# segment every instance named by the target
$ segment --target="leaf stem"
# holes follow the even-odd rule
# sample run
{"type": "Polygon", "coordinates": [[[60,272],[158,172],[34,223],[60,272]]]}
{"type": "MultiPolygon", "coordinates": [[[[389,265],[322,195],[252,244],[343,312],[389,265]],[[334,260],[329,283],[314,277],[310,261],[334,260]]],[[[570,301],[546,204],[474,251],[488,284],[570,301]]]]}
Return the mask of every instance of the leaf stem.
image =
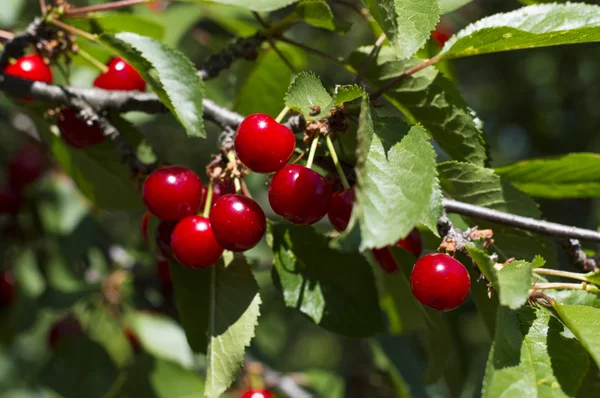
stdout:
{"type": "Polygon", "coordinates": [[[587,282],[586,275],[584,274],[553,269],[540,268],[536,268],[532,270],[535,274],[545,275],[549,275],[567,278],[578,280],[582,281],[587,282]]]}
{"type": "Polygon", "coordinates": [[[280,123],[290,110],[291,109],[287,106],[282,109],[282,110],[275,119],[276,122],[279,123],[280,123]]]}
{"type": "Polygon", "coordinates": [[[313,163],[317,147],[318,147],[319,136],[316,136],[313,140],[310,147],[309,156],[307,160],[306,166],[307,168],[311,168],[313,163]]]}
{"type": "Polygon", "coordinates": [[[73,16],[95,12],[111,10],[117,9],[140,4],[156,2],[161,0],[122,0],[114,2],[90,6],[73,8],[64,13],[68,16],[73,16]]]}
{"type": "Polygon", "coordinates": [[[99,69],[102,73],[106,73],[109,69],[106,65],[102,63],[91,55],[86,51],[80,48],[77,50],[77,54],[81,55],[82,57],[83,58],[95,67],[99,69]]]}
{"type": "Polygon", "coordinates": [[[561,290],[579,290],[586,291],[598,294],[600,293],[600,289],[593,285],[589,285],[588,283],[584,282],[580,283],[538,283],[534,284],[533,289],[536,290],[544,290],[548,289],[561,290]]]}
{"type": "Polygon", "coordinates": [[[333,143],[330,137],[330,135],[326,135],[326,143],[330,153],[330,155],[337,171],[343,186],[345,190],[351,189],[351,187],[345,175],[340,163],[333,143]]]}
{"type": "Polygon", "coordinates": [[[213,182],[211,181],[208,186],[208,187],[205,204],[203,211],[203,217],[208,218],[212,204],[213,194],[213,182]]]}
{"type": "Polygon", "coordinates": [[[385,33],[382,33],[377,40],[373,48],[370,53],[364,61],[360,68],[360,69],[355,79],[355,84],[360,84],[365,74],[368,67],[373,59],[375,54],[381,47],[385,41],[386,37],[385,33]]]}
{"type": "Polygon", "coordinates": [[[54,18],[48,18],[48,21],[58,27],[75,35],[81,36],[86,38],[91,41],[98,42],[98,36],[94,35],[72,26],[62,22],[54,18]]]}
{"type": "MultiPolygon", "coordinates": [[[[234,171],[233,169],[234,174],[234,176],[237,170],[237,161],[236,156],[233,150],[231,150],[227,152],[227,157],[228,161],[234,165],[234,171]]],[[[235,193],[239,193],[241,189],[241,185],[240,180],[238,177],[234,177],[233,181],[235,189],[235,193]]]]}
{"type": "Polygon", "coordinates": [[[427,67],[436,63],[442,59],[438,56],[435,56],[411,68],[400,75],[393,79],[370,96],[372,101],[374,101],[386,92],[398,86],[405,78],[414,74],[418,72],[427,67]]]}

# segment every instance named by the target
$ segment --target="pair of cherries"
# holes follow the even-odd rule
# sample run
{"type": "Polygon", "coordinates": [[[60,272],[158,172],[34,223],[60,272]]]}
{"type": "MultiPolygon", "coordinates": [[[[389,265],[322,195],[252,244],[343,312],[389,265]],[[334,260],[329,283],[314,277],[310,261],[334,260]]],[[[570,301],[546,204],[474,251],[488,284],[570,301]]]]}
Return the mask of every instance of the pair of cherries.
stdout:
{"type": "MultiPolygon", "coordinates": [[[[468,271],[460,262],[445,254],[435,253],[425,255],[417,261],[411,272],[410,280],[411,290],[418,301],[425,305],[440,311],[449,311],[456,308],[465,300],[470,289],[470,277],[468,271]]],[[[349,223],[355,198],[354,188],[337,192],[333,195],[332,204],[328,214],[331,224],[340,232],[346,229],[349,223]]],[[[373,255],[384,271],[392,273],[400,271],[392,253],[389,248],[385,247],[372,250],[373,255]]],[[[422,251],[422,240],[418,229],[413,229],[409,235],[403,239],[399,240],[396,244],[418,258],[422,251]]]]}
{"type": "Polygon", "coordinates": [[[296,145],[296,139],[292,131],[266,114],[254,114],[245,118],[239,126],[234,140],[236,153],[241,162],[252,171],[260,173],[275,173],[269,185],[268,196],[270,204],[274,212],[291,222],[298,225],[309,225],[315,223],[326,215],[331,203],[332,193],[330,185],[324,177],[307,167],[295,164],[287,164],[293,155],[296,145]]]}
{"type": "MultiPolygon", "coordinates": [[[[65,142],[76,148],[84,148],[99,144],[104,141],[105,137],[100,128],[95,125],[90,126],[78,117],[76,111],[65,107],[57,116],[57,125],[65,142]]],[[[107,71],[99,75],[93,83],[94,87],[107,90],[128,91],[145,91],[146,83],[138,72],[122,58],[116,57],[109,61],[107,71]]],[[[33,81],[40,81],[46,83],[52,83],[53,77],[51,69],[39,54],[22,56],[4,69],[5,74],[33,81]]],[[[27,102],[31,99],[24,98],[27,102]]]]}
{"type": "Polygon", "coordinates": [[[266,230],[266,218],[260,206],[252,199],[242,195],[228,192],[228,187],[222,184],[214,184],[213,197],[208,218],[197,214],[207,195],[199,177],[192,171],[183,167],[175,166],[161,168],[150,174],[144,183],[142,197],[149,212],[161,220],[158,230],[157,238],[163,254],[168,255],[170,250],[181,264],[190,268],[205,268],[217,262],[225,249],[235,252],[245,251],[255,246],[262,238],[266,230]]]}

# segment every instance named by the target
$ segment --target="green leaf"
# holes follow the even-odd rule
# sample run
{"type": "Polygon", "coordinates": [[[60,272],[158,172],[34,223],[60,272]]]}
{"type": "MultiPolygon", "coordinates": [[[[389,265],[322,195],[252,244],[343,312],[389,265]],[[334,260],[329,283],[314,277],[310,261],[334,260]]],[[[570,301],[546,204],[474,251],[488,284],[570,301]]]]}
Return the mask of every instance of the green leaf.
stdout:
{"type": "Polygon", "coordinates": [[[158,358],[152,357],[146,354],[142,354],[136,361],[135,366],[130,369],[127,373],[127,377],[125,382],[119,391],[119,397],[185,398],[197,397],[204,388],[204,381],[198,376],[196,372],[183,368],[177,364],[158,358]]]}
{"type": "Polygon", "coordinates": [[[52,154],[67,174],[71,176],[80,192],[97,206],[109,209],[130,210],[136,210],[144,207],[140,196],[131,177],[131,171],[122,161],[114,147],[113,143],[107,142],[82,150],[67,145],[59,136],[57,129],[53,126],[54,134],[48,127],[47,122],[33,116],[41,137],[48,145],[52,154]],[[114,195],[117,191],[120,195],[114,195]]]}
{"type": "MultiPolygon", "coordinates": [[[[484,269],[480,263],[481,257],[477,259],[473,256],[473,262],[474,260],[479,267],[466,266],[471,279],[471,288],[470,293],[479,314],[486,326],[490,338],[494,335],[496,327],[496,313],[499,306],[498,295],[494,293],[490,298],[486,280],[480,280],[480,269],[484,269]]],[[[469,258],[457,252],[456,258],[463,264],[469,264],[469,258]]],[[[470,255],[475,255],[470,247],[469,252],[470,255]]],[[[482,250],[482,252],[488,259],[489,257],[482,250]]]]}
{"type": "Polygon", "coordinates": [[[345,398],[345,384],[343,378],[333,373],[322,370],[308,370],[302,372],[303,383],[318,394],[318,396],[333,398],[345,398]]]}
{"type": "MultiPolygon", "coordinates": [[[[270,115],[276,117],[285,105],[284,102],[284,97],[290,82],[293,76],[293,72],[287,67],[282,59],[271,47],[269,50],[262,52],[254,63],[251,70],[243,82],[235,97],[234,106],[235,111],[244,115],[256,113],[265,113],[270,115]]],[[[277,43],[277,47],[294,66],[303,70],[305,63],[305,57],[299,50],[284,43],[277,43]]]]}
{"type": "MultiPolygon", "coordinates": [[[[406,114],[410,121],[420,123],[432,136],[449,157],[456,160],[469,162],[483,166],[487,156],[481,131],[474,119],[473,113],[453,83],[448,80],[434,67],[429,67],[404,79],[399,86],[386,92],[385,97],[394,106],[406,114]]],[[[381,87],[392,79],[401,75],[409,69],[423,62],[423,60],[413,59],[402,61],[397,60],[392,50],[388,47],[382,47],[366,70],[365,79],[370,85],[381,87]]],[[[348,59],[348,63],[357,71],[361,68],[371,51],[372,47],[362,47],[353,52],[348,59]]]]}
{"type": "Polygon", "coordinates": [[[273,270],[274,284],[282,289],[285,306],[297,309],[319,325],[334,332],[355,337],[367,337],[383,330],[383,326],[374,278],[370,266],[364,257],[357,253],[343,253],[330,248],[326,237],[319,234],[311,228],[300,227],[289,224],[269,224],[270,234],[268,241],[273,250],[275,266],[273,270]]]}
{"type": "Polygon", "coordinates": [[[540,256],[535,257],[532,263],[526,261],[520,260],[513,261],[507,264],[498,271],[497,279],[498,281],[500,304],[508,307],[512,309],[517,309],[526,303],[529,297],[533,279],[531,269],[543,266],[544,261],[540,256]]]}
{"type": "Polygon", "coordinates": [[[107,33],[114,34],[122,32],[129,32],[159,40],[163,39],[165,33],[165,29],[163,25],[159,23],[133,14],[117,12],[119,13],[110,13],[99,15],[95,15],[91,18],[67,18],[65,22],[80,29],[97,34],[107,33]]]}
{"type": "Polygon", "coordinates": [[[299,0],[255,0],[251,1],[243,0],[181,0],[186,2],[203,3],[214,3],[234,6],[239,7],[253,11],[257,11],[266,12],[272,11],[283,8],[298,1],[299,0]]]}
{"type": "Polygon", "coordinates": [[[456,10],[464,6],[472,1],[473,0],[439,0],[440,9],[442,14],[446,14],[456,10]]]}
{"type": "Polygon", "coordinates": [[[345,32],[350,28],[349,24],[340,23],[336,20],[330,7],[325,0],[302,0],[297,4],[295,12],[296,16],[308,24],[315,27],[332,31],[345,32]]]}
{"type": "Polygon", "coordinates": [[[600,324],[600,309],[588,306],[576,305],[565,305],[555,302],[554,307],[561,320],[577,338],[581,344],[590,354],[598,366],[600,366],[600,335],[598,332],[598,327],[600,324]]]}
{"type": "Polygon", "coordinates": [[[591,198],[600,196],[600,155],[592,153],[572,153],[564,156],[542,158],[527,160],[502,167],[496,169],[496,173],[511,182],[514,186],[532,196],[553,199],[576,198],[591,198]]]}
{"type": "Polygon", "coordinates": [[[408,235],[415,225],[424,220],[438,219],[441,214],[441,197],[438,190],[435,163],[436,155],[423,129],[418,126],[410,128],[397,118],[381,118],[375,124],[372,118],[368,101],[365,97],[362,105],[358,132],[359,138],[358,161],[356,167],[357,180],[356,193],[356,201],[348,233],[356,224],[360,229],[361,236],[360,249],[377,248],[395,244],[398,240],[408,235]]]}
{"type": "Polygon", "coordinates": [[[398,58],[403,59],[410,57],[426,42],[439,20],[440,12],[440,8],[437,0],[406,1],[404,0],[366,0],[364,1],[372,15],[382,28],[393,47],[398,58]]]}
{"type": "Polygon", "coordinates": [[[451,38],[445,45],[440,53],[441,59],[450,59],[496,52],[560,45],[595,42],[600,41],[600,7],[593,5],[568,3],[570,4],[549,4],[528,6],[505,14],[497,14],[480,20],[466,27],[451,38]]]}
{"type": "Polygon", "coordinates": [[[259,308],[261,301],[257,284],[248,265],[244,262],[234,262],[226,267],[220,262],[212,266],[210,287],[211,295],[210,307],[209,344],[207,355],[208,365],[206,380],[206,385],[204,393],[207,398],[215,398],[220,397],[235,379],[244,361],[244,352],[254,335],[260,312],[259,308]]]}
{"type": "Polygon", "coordinates": [[[170,271],[173,282],[180,321],[185,331],[188,342],[193,351],[197,352],[206,353],[208,345],[208,334],[210,312],[209,308],[210,300],[210,295],[211,269],[199,270],[195,270],[184,267],[175,262],[170,262],[170,271]]]}
{"type": "Polygon", "coordinates": [[[517,396],[540,397],[573,397],[588,369],[588,356],[576,340],[564,337],[562,333],[563,327],[557,320],[545,311],[527,307],[522,308],[517,311],[510,311],[505,307],[499,307],[497,318],[497,330],[487,363],[482,394],[483,397],[517,396]]]}
{"type": "Polygon", "coordinates": [[[113,36],[106,34],[100,38],[103,43],[117,52],[137,69],[151,86],[161,100],[171,111],[187,131],[189,137],[207,137],[204,129],[203,114],[204,83],[197,74],[197,71],[191,61],[184,55],[176,50],[150,38],[131,33],[120,33],[113,36]]]}
{"type": "MultiPolygon", "coordinates": [[[[438,165],[441,186],[446,195],[453,199],[518,215],[540,219],[540,212],[536,203],[525,194],[519,191],[495,174],[493,170],[484,168],[471,164],[455,162],[446,162],[438,165]]],[[[492,229],[494,233],[493,251],[498,253],[504,261],[512,257],[523,259],[532,259],[537,255],[541,255],[551,267],[556,267],[556,253],[554,243],[549,238],[537,236],[531,233],[495,224],[482,220],[468,219],[471,226],[477,225],[482,229],[492,229]]]]}
{"type": "Polygon", "coordinates": [[[356,85],[346,86],[336,86],[333,99],[323,86],[319,78],[313,72],[302,72],[295,77],[288,90],[285,99],[286,106],[301,113],[307,120],[316,120],[321,119],[327,116],[332,108],[361,97],[364,93],[363,89],[356,85]]]}

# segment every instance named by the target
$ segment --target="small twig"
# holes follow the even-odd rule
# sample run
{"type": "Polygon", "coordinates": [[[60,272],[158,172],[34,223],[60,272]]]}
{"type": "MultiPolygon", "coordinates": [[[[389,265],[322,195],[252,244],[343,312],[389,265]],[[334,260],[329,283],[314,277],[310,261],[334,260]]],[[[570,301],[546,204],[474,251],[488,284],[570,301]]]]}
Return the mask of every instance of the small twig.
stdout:
{"type": "Polygon", "coordinates": [[[372,101],[374,101],[386,92],[396,87],[406,78],[420,71],[425,68],[434,64],[440,60],[441,57],[435,56],[411,68],[400,75],[393,79],[370,96],[372,101]]]}
{"type": "Polygon", "coordinates": [[[78,54],[88,62],[92,65],[98,69],[103,73],[104,73],[108,72],[109,68],[104,64],[103,64],[87,52],[83,50],[80,48],[77,49],[77,54],[78,54]]]}
{"type": "Polygon", "coordinates": [[[554,223],[516,215],[465,203],[450,199],[443,199],[443,205],[446,211],[450,213],[455,213],[488,221],[549,236],[580,239],[596,242],[600,242],[600,232],[554,223]]]}
{"type": "Polygon", "coordinates": [[[588,258],[585,252],[584,252],[580,243],[577,239],[560,239],[559,242],[561,246],[568,258],[570,263],[582,270],[588,272],[593,271],[597,271],[598,269],[597,265],[595,260],[588,258]]]}
{"type": "Polygon", "coordinates": [[[13,36],[9,41],[5,43],[4,48],[0,56],[0,70],[3,70],[5,65],[6,65],[11,57],[17,58],[22,54],[25,47],[31,43],[32,43],[37,34],[38,30],[42,24],[42,20],[39,18],[35,18],[33,22],[22,32],[13,36]]]}
{"type": "Polygon", "coordinates": [[[578,280],[583,281],[587,281],[585,275],[580,273],[571,272],[553,269],[545,268],[536,268],[531,271],[541,275],[549,275],[578,280]]]}
{"type": "Polygon", "coordinates": [[[83,14],[87,14],[93,12],[112,10],[145,3],[152,3],[150,2],[161,1],[159,0],[122,0],[109,3],[82,7],[72,8],[65,13],[65,15],[70,16],[74,16],[83,14]]]}
{"type": "Polygon", "coordinates": [[[281,36],[278,36],[274,39],[279,40],[302,49],[308,52],[312,53],[330,61],[340,66],[347,70],[346,64],[340,60],[324,52],[306,45],[281,36]]]}
{"type": "Polygon", "coordinates": [[[549,289],[560,290],[579,290],[591,292],[596,294],[600,293],[600,289],[593,285],[591,285],[585,282],[579,283],[562,283],[536,283],[532,286],[534,290],[545,290],[549,289]]]}
{"type": "Polygon", "coordinates": [[[355,79],[355,84],[360,84],[368,68],[376,53],[381,47],[385,41],[386,37],[385,33],[382,33],[375,43],[370,53],[364,61],[355,79]]]}

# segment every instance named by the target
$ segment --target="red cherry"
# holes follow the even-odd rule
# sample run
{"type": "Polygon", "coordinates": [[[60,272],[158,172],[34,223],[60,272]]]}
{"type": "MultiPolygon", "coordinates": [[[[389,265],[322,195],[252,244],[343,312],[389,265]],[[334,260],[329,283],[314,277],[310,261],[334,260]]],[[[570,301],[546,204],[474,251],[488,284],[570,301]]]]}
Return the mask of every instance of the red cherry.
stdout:
{"type": "Polygon", "coordinates": [[[4,213],[7,214],[15,214],[18,212],[22,202],[21,194],[16,188],[9,184],[5,184],[0,190],[0,214],[4,213]]]}
{"type": "MultiPolygon", "coordinates": [[[[231,183],[227,182],[214,182],[213,185],[213,194],[211,204],[211,208],[215,206],[216,201],[223,196],[229,193],[234,191],[233,186],[232,188],[231,183]]],[[[202,191],[202,201],[199,210],[202,210],[204,207],[206,202],[208,191],[208,185],[204,185],[202,191]]]]}
{"type": "Polygon", "coordinates": [[[172,233],[178,222],[168,222],[162,221],[157,228],[156,241],[158,247],[163,256],[167,258],[172,258],[171,239],[172,233]]]}
{"type": "Polygon", "coordinates": [[[273,118],[265,114],[252,114],[245,118],[239,126],[235,138],[235,147],[236,153],[241,162],[251,170],[260,173],[270,173],[281,169],[290,159],[295,149],[296,141],[295,137],[291,130],[285,126],[276,122],[273,118]]]}
{"type": "Polygon", "coordinates": [[[206,268],[218,261],[222,254],[224,249],[219,245],[214,236],[209,219],[201,216],[191,216],[185,218],[179,222],[173,231],[171,239],[171,247],[176,258],[182,265],[191,268],[206,268]]]}
{"type": "MultiPolygon", "coordinates": [[[[40,81],[46,83],[51,83],[53,79],[52,71],[48,65],[46,64],[41,56],[37,54],[21,56],[15,63],[7,65],[4,70],[4,74],[34,81],[40,81]]],[[[27,101],[31,101],[31,98],[21,98],[27,101]]]]}
{"type": "Polygon", "coordinates": [[[8,170],[9,180],[12,185],[17,188],[22,188],[38,179],[43,174],[46,169],[47,161],[46,154],[40,146],[32,144],[28,144],[13,156],[8,165],[8,170]]]}
{"type": "Polygon", "coordinates": [[[16,294],[16,285],[14,277],[10,270],[0,271],[0,310],[8,307],[12,304],[16,294]]]}
{"type": "Polygon", "coordinates": [[[139,91],[145,91],[146,87],[146,83],[138,72],[128,63],[122,58],[117,57],[110,60],[108,64],[108,71],[99,75],[95,80],[93,84],[96,87],[107,90],[130,91],[136,90],[139,91]]]}
{"type": "Polygon", "coordinates": [[[65,142],[73,147],[81,149],[102,143],[105,139],[105,137],[98,125],[89,125],[83,120],[78,117],[76,111],[70,108],[65,108],[58,114],[57,121],[57,125],[61,133],[61,137],[65,142]]]}
{"type": "Polygon", "coordinates": [[[134,332],[130,327],[125,327],[124,332],[125,336],[129,342],[132,348],[135,352],[138,352],[142,350],[142,346],[138,338],[134,332]]]}
{"type": "Polygon", "coordinates": [[[264,213],[260,206],[253,200],[247,197],[237,194],[227,194],[219,199],[215,204],[210,213],[210,222],[215,238],[223,248],[236,252],[241,252],[249,249],[257,245],[264,235],[266,230],[266,218],[264,213]]]}
{"type": "Polygon", "coordinates": [[[350,188],[350,189],[339,191],[333,194],[328,215],[329,220],[336,230],[341,232],[346,230],[351,216],[353,204],[355,199],[355,194],[354,189],[350,188]]]}
{"type": "Polygon", "coordinates": [[[71,339],[76,338],[80,336],[84,333],[82,328],[78,321],[74,318],[72,316],[68,316],[54,323],[50,330],[48,337],[48,344],[51,349],[55,348],[57,344],[66,339],[71,339]]]}
{"type": "Polygon", "coordinates": [[[168,288],[172,287],[173,282],[171,276],[169,262],[163,259],[157,262],[156,266],[156,270],[161,284],[163,288],[168,288]]]}
{"type": "Polygon", "coordinates": [[[239,397],[242,398],[274,398],[274,395],[268,390],[257,390],[251,389],[246,391],[239,397]]]}
{"type": "Polygon", "coordinates": [[[399,268],[395,258],[392,252],[389,247],[384,247],[380,249],[372,249],[372,253],[374,257],[382,269],[384,271],[388,273],[395,273],[399,272],[399,268]]]}
{"type": "Polygon", "coordinates": [[[186,168],[177,166],[160,168],[151,173],[143,184],[142,198],[149,211],[155,216],[164,221],[176,221],[188,216],[196,214],[202,199],[202,183],[199,177],[192,171],[186,168]]]}
{"type": "Polygon", "coordinates": [[[269,201],[274,212],[295,224],[300,225],[307,225],[315,223],[323,217],[328,211],[330,207],[332,195],[331,188],[323,176],[312,170],[302,165],[292,164],[284,167],[275,174],[269,186],[269,201]]]}
{"type": "Polygon", "coordinates": [[[431,33],[431,36],[435,42],[437,42],[440,47],[443,47],[445,43],[449,40],[452,35],[452,33],[446,29],[446,28],[441,25],[438,25],[435,30],[431,33]]]}
{"type": "Polygon", "coordinates": [[[148,244],[148,230],[149,218],[150,214],[147,212],[145,212],[141,219],[140,223],[140,227],[141,233],[146,244],[148,244]]]}
{"type": "Polygon", "coordinates": [[[397,247],[400,247],[412,254],[413,256],[418,257],[421,255],[423,244],[421,235],[418,229],[414,228],[404,239],[399,240],[396,244],[397,247]]]}
{"type": "Polygon", "coordinates": [[[423,304],[439,311],[449,311],[455,309],[465,300],[470,288],[470,277],[468,272],[464,266],[458,261],[448,255],[439,253],[433,253],[425,256],[417,261],[411,273],[410,280],[411,288],[416,298],[423,304]]]}

